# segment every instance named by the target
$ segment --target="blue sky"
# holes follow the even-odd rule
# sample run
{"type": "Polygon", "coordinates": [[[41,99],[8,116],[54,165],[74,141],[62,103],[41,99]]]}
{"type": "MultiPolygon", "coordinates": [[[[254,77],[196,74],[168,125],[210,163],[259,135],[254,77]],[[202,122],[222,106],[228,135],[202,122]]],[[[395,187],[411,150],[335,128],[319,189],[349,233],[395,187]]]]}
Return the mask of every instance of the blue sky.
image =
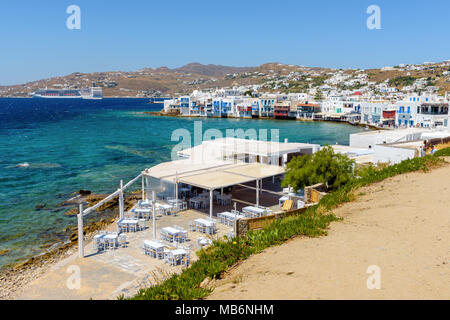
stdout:
{"type": "Polygon", "coordinates": [[[194,62],[239,66],[254,66],[269,62],[277,62],[302,65],[343,68],[353,67],[357,68],[380,67],[402,63],[417,63],[450,59],[449,23],[450,1],[446,0],[419,1],[415,0],[344,0],[340,1],[322,0],[272,0],[182,1],[174,0],[156,1],[52,0],[29,1],[17,0],[1,0],[0,8],[0,84],[13,84],[76,72],[110,71],[115,70],[133,71],[143,67],[167,66],[171,68],[194,62]],[[66,8],[73,3],[81,8],[81,30],[67,30],[66,25],[66,8]],[[381,9],[382,30],[370,30],[366,28],[367,6],[377,4],[381,9]]]}

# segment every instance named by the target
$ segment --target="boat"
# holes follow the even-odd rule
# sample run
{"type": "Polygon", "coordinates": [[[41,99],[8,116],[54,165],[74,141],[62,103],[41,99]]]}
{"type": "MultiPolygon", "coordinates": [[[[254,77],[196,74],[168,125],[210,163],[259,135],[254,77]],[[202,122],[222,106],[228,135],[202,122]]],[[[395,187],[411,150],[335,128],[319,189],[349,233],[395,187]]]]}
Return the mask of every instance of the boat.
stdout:
{"type": "Polygon", "coordinates": [[[93,99],[97,100],[103,98],[102,93],[102,87],[91,87],[89,88],[84,88],[80,90],[72,89],[40,89],[33,93],[32,96],[33,98],[58,99],[89,99],[87,100],[93,99]]]}

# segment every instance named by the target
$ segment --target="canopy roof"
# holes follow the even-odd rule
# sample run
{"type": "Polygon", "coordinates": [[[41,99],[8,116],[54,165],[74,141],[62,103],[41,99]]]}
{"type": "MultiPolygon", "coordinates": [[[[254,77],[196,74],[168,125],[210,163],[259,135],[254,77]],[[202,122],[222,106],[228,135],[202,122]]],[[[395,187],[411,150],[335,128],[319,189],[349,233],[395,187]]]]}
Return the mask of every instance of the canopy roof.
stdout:
{"type": "Polygon", "coordinates": [[[276,156],[280,156],[285,154],[306,151],[312,151],[318,145],[303,143],[288,143],[272,141],[251,140],[249,139],[231,138],[227,137],[214,140],[203,141],[202,144],[178,152],[178,155],[184,157],[188,157],[192,159],[201,159],[212,158],[221,159],[235,155],[250,155],[267,157],[276,156]]]}
{"type": "Polygon", "coordinates": [[[281,174],[285,172],[283,167],[276,166],[258,163],[251,163],[228,161],[222,161],[207,163],[192,163],[192,160],[187,159],[163,163],[146,170],[143,173],[144,175],[154,177],[165,181],[182,183],[210,190],[212,190],[257,180],[281,174]]]}

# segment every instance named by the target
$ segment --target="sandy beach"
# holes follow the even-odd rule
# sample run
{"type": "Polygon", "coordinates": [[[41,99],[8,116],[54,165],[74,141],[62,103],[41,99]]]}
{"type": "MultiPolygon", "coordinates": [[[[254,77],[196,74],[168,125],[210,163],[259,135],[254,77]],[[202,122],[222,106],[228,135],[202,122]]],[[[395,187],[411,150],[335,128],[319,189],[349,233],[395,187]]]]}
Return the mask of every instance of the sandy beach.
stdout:
{"type": "Polygon", "coordinates": [[[336,222],[331,225],[328,236],[319,238],[296,238],[280,246],[269,248],[262,253],[251,257],[231,270],[224,278],[215,284],[216,288],[209,299],[450,299],[450,164],[445,166],[427,173],[419,172],[397,176],[357,191],[358,199],[335,210],[335,214],[345,219],[341,222],[336,222]],[[367,279],[372,275],[367,273],[368,267],[373,265],[378,266],[380,271],[381,288],[369,290],[367,286],[367,279]]]}

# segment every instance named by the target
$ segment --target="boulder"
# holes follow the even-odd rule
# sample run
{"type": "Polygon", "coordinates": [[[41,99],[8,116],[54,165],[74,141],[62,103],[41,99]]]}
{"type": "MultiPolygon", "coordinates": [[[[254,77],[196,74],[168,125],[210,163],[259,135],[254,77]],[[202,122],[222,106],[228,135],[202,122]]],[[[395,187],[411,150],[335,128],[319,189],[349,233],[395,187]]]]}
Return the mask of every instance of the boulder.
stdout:
{"type": "Polygon", "coordinates": [[[86,196],[91,194],[91,191],[89,190],[84,190],[82,189],[77,192],[82,196],[86,196]]]}

